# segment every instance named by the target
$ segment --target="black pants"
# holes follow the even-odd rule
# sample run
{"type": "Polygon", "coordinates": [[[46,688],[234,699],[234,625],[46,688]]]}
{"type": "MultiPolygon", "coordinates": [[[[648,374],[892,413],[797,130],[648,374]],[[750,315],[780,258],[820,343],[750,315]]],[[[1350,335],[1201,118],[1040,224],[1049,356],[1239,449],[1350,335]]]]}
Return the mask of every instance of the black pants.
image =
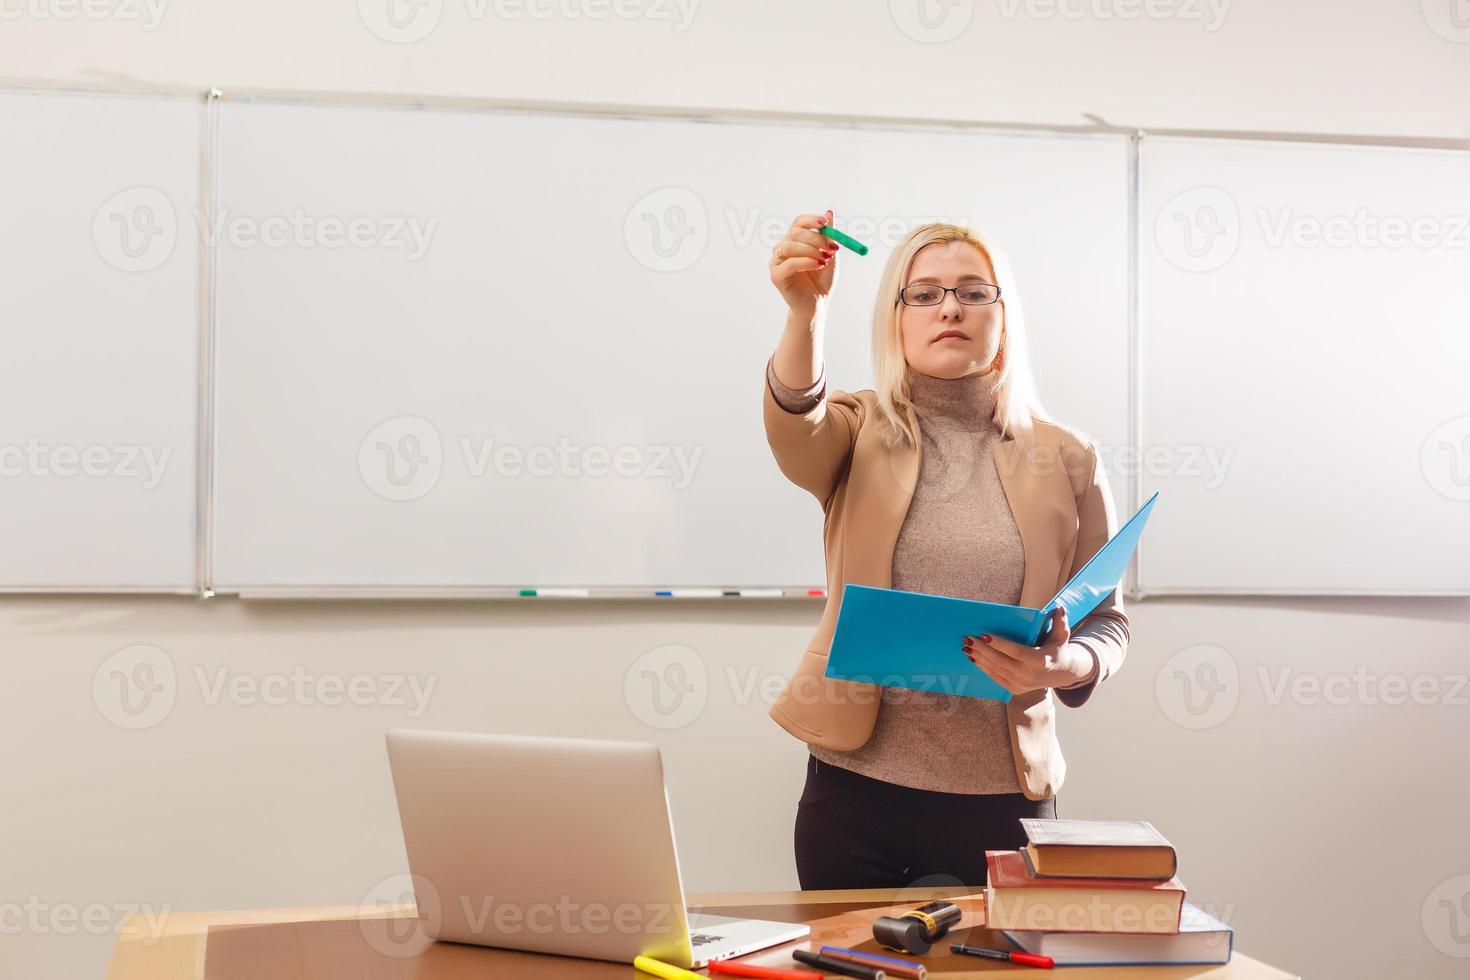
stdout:
{"type": "Polygon", "coordinates": [[[795,827],[795,856],[801,889],[872,888],[904,888],[917,885],[984,885],[987,880],[985,850],[1019,850],[1027,841],[1018,819],[1023,817],[1056,818],[1056,796],[1033,802],[1020,793],[974,795],[934,792],[894,784],[822,762],[809,754],[805,786],[799,803],[795,827]]]}

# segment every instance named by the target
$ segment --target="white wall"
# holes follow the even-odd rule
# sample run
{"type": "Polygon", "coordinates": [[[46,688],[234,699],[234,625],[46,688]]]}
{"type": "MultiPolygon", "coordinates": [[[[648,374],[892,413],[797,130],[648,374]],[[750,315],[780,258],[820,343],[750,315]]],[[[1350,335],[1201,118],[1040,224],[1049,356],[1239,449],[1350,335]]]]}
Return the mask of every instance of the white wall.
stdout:
{"type": "Polygon", "coordinates": [[[926,0],[943,14],[934,33],[915,28],[917,0],[805,0],[618,0],[617,9],[645,12],[642,17],[592,16],[591,11],[613,9],[611,0],[424,0],[411,27],[433,29],[417,42],[392,44],[368,28],[370,20],[389,36],[385,0],[302,3],[292,0],[85,0],[113,16],[59,18],[81,0],[4,0],[5,31],[0,31],[0,71],[9,76],[76,81],[121,79],[195,87],[300,88],[896,115],[1073,124],[1090,112],[1117,124],[1159,128],[1223,128],[1468,137],[1470,126],[1462,97],[1470,80],[1470,27],[1454,30],[1448,0],[1290,0],[946,0],[926,0]],[[1155,8],[1162,17],[1128,15],[1155,8]]]}
{"type": "MultiPolygon", "coordinates": [[[[241,603],[231,600],[17,597],[0,600],[6,793],[0,813],[0,972],[38,978],[100,975],[111,947],[110,924],[128,905],[177,910],[357,902],[372,885],[404,868],[380,735],[394,725],[650,738],[665,748],[688,885],[692,890],[795,887],[790,841],[803,749],[766,719],[759,683],[786,675],[820,610],[814,603],[241,603]],[[433,680],[433,694],[418,718],[407,704],[263,704],[241,695],[208,701],[219,678],[289,676],[298,669],[315,679],[433,680]],[[673,643],[707,671],[708,705],[684,728],[660,731],[639,682],[639,657],[673,643]],[[104,660],[135,644],[159,649],[178,684],[172,710],[142,730],[125,729],[104,660]]],[[[1085,17],[1045,16],[1041,2],[950,3],[954,40],[923,42],[904,32],[905,3],[716,3],[643,5],[644,19],[501,16],[471,0],[429,0],[438,26],[417,43],[388,44],[365,25],[384,22],[381,4],[95,1],[82,16],[64,0],[0,0],[0,67],[12,81],[270,89],[323,89],[1068,123],[1089,112],[1124,125],[1470,138],[1470,30],[1455,32],[1444,4],[1253,0],[1224,5],[1158,2],[1182,16],[1121,20],[1129,0],[1087,0],[1085,17]]],[[[1072,768],[1059,805],[1063,816],[1150,818],[1177,842],[1191,895],[1231,920],[1243,951],[1317,977],[1462,976],[1470,951],[1441,904],[1470,892],[1464,750],[1470,743],[1466,600],[1150,600],[1133,606],[1136,639],[1126,668],[1082,711],[1063,713],[1062,738],[1072,768]],[[1208,679],[1211,669],[1224,688],[1212,703],[1178,678],[1208,679]],[[1419,701],[1394,705],[1391,676],[1419,683],[1419,701]],[[1337,705],[1311,693],[1314,680],[1327,685],[1337,705]]]]}
{"type": "MultiPolygon", "coordinates": [[[[792,666],[819,608],[808,601],[447,603],[251,603],[173,599],[12,598],[0,602],[0,640],[7,658],[0,707],[8,740],[0,863],[7,906],[57,913],[101,904],[104,920],[131,905],[167,910],[354,903],[405,867],[381,733],[395,726],[648,739],[663,747],[687,887],[696,891],[795,888],[791,828],[803,770],[804,749],[767,719],[765,694],[792,666]],[[141,729],[121,728],[117,685],[106,674],[135,654],[107,659],[138,644],[163,650],[177,693],[154,701],[141,729]],[[313,692],[272,705],[240,685],[300,673],[313,683],[362,677],[378,687],[366,704],[321,704],[313,692]],[[664,646],[677,645],[697,690],[663,729],[641,672],[664,646]],[[398,677],[418,677],[426,703],[408,687],[390,688],[398,677]]],[[[1058,802],[1061,816],[1150,819],[1177,843],[1190,897],[1233,923],[1242,951],[1320,977],[1379,977],[1396,966],[1415,978],[1462,976],[1464,964],[1434,947],[1456,948],[1437,903],[1420,919],[1440,883],[1470,872],[1464,749],[1470,742],[1470,662],[1464,647],[1470,600],[1294,600],[1194,602],[1170,598],[1133,605],[1135,638],[1126,666],[1083,710],[1063,710],[1060,726],[1070,772],[1058,802]],[[1379,680],[1341,705],[1336,680],[1321,697],[1300,685],[1353,675],[1360,665],[1375,674],[1427,678],[1439,703],[1368,703],[1398,695],[1379,680]],[[1174,670],[1194,675],[1207,659],[1226,688],[1207,709],[1192,715],[1174,670]]],[[[96,976],[108,956],[110,935],[71,931],[61,922],[0,940],[0,970],[17,977],[96,976]]],[[[1202,689],[1187,692],[1196,710],[1206,705],[1202,689]]]]}

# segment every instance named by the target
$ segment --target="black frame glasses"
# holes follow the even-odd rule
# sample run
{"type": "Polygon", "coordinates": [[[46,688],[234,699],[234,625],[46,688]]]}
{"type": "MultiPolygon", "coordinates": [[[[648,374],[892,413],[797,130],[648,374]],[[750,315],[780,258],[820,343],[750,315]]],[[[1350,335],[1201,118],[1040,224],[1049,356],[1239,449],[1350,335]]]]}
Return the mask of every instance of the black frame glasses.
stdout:
{"type": "Polygon", "coordinates": [[[946,296],[951,292],[955,293],[957,301],[963,305],[970,306],[992,305],[1001,298],[1001,287],[991,283],[976,280],[956,287],[943,287],[933,283],[913,283],[899,289],[898,299],[903,305],[917,307],[926,307],[942,305],[946,296]],[[994,291],[994,297],[983,302],[967,302],[960,297],[959,290],[976,286],[983,286],[994,291]],[[914,303],[909,301],[906,295],[912,289],[942,289],[938,301],[933,303],[914,303]]]}

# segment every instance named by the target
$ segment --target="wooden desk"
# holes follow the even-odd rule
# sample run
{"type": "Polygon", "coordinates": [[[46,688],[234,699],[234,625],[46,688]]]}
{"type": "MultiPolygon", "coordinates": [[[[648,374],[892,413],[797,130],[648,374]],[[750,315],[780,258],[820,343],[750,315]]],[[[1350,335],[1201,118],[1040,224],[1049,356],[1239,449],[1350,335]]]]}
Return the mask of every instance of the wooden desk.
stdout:
{"type": "MultiPolygon", "coordinates": [[[[204,980],[206,957],[212,950],[217,961],[239,971],[243,963],[258,980],[333,980],[368,977],[378,980],[486,980],[493,977],[525,977],[540,980],[650,980],[630,965],[443,943],[410,958],[383,956],[365,939],[377,919],[412,918],[417,911],[410,905],[365,912],[355,907],[171,914],[156,935],[142,916],[131,917],[121,928],[107,980],[204,980]]],[[[789,950],[829,944],[872,947],[871,920],[888,911],[896,896],[889,890],[701,894],[688,896],[690,911],[814,924],[811,937],[741,958],[746,962],[794,967],[789,950]]],[[[1296,976],[1263,964],[1236,951],[1228,965],[1211,967],[1066,968],[1065,980],[1120,980],[1129,976],[1169,980],[1292,980],[1296,976]]],[[[968,929],[963,940],[978,945],[1008,946],[1001,936],[972,923],[983,921],[983,898],[966,889],[935,889],[919,901],[942,896],[954,899],[968,912],[957,929],[968,929]]],[[[995,971],[1028,969],[959,955],[932,956],[924,960],[931,974],[960,977],[995,971]]],[[[916,905],[905,896],[899,910],[916,905]]]]}

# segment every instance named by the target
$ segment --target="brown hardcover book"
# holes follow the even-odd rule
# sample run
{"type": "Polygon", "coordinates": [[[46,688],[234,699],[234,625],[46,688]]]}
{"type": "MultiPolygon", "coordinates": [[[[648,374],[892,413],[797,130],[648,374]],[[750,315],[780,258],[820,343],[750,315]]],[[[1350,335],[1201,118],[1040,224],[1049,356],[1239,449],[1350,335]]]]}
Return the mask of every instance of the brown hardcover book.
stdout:
{"type": "Polygon", "coordinates": [[[1178,934],[1186,887],[1177,877],[1164,882],[1108,878],[1037,878],[1028,874],[1024,857],[1021,851],[987,851],[986,926],[993,929],[1074,932],[1178,934]]]}
{"type": "Polygon", "coordinates": [[[1163,881],[1173,877],[1178,871],[1177,853],[1168,840],[1148,821],[1101,821],[1022,818],[1021,822],[1029,842],[1025,848],[1036,877],[1132,878],[1163,881]]]}

